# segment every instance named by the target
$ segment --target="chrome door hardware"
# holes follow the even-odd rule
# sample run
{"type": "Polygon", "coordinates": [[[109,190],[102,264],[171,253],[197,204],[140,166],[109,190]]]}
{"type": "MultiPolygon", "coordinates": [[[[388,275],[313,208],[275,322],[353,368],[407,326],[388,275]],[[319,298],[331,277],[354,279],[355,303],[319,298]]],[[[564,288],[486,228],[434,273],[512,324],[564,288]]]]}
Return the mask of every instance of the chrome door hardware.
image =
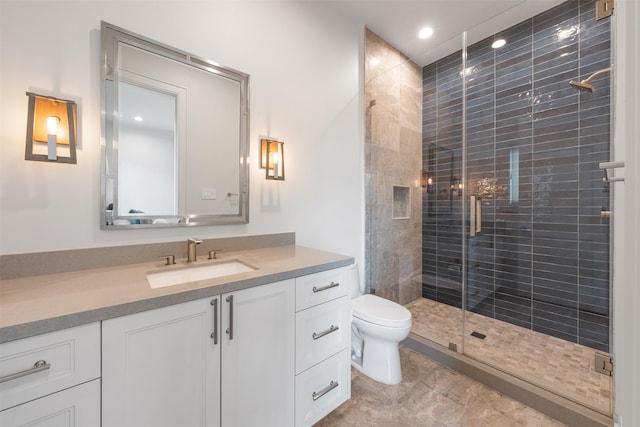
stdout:
{"type": "Polygon", "coordinates": [[[219,299],[215,298],[210,301],[210,303],[213,307],[213,331],[210,336],[214,341],[214,345],[218,345],[218,300],[219,299]]]}
{"type": "Polygon", "coordinates": [[[229,304],[229,326],[226,330],[226,332],[229,336],[229,339],[232,340],[233,338],[233,295],[226,296],[226,300],[229,304]]]}
{"type": "Polygon", "coordinates": [[[50,369],[51,365],[44,360],[39,360],[34,364],[32,368],[11,374],[1,377],[0,378],[0,383],[2,383],[13,380],[39,372],[50,369]]]}
{"type": "Polygon", "coordinates": [[[329,385],[323,389],[318,392],[313,392],[312,394],[312,398],[315,402],[317,400],[335,388],[339,385],[338,381],[331,381],[329,385]]]}
{"type": "Polygon", "coordinates": [[[613,14],[614,6],[614,0],[597,0],[596,3],[595,9],[596,17],[596,21],[610,16],[613,14]]]}
{"type": "Polygon", "coordinates": [[[476,196],[470,196],[470,236],[473,237],[481,233],[482,227],[482,201],[480,197],[476,196]]]}
{"type": "Polygon", "coordinates": [[[325,286],[319,288],[314,286],[312,289],[314,293],[315,293],[323,291],[340,286],[340,284],[339,283],[331,282],[329,285],[325,286]]]}
{"type": "Polygon", "coordinates": [[[604,182],[615,182],[624,181],[624,177],[610,177],[610,172],[607,170],[611,169],[624,168],[626,163],[623,161],[613,161],[611,162],[603,162],[599,163],[599,168],[603,170],[605,175],[604,182]]]}
{"type": "Polygon", "coordinates": [[[312,335],[313,340],[316,340],[334,332],[340,329],[338,328],[340,327],[333,325],[331,325],[330,328],[322,332],[318,333],[315,333],[315,331],[312,335]]]}
{"type": "Polygon", "coordinates": [[[599,373],[603,374],[607,376],[612,376],[613,366],[613,360],[609,355],[600,353],[595,353],[594,364],[594,370],[599,373]]]}

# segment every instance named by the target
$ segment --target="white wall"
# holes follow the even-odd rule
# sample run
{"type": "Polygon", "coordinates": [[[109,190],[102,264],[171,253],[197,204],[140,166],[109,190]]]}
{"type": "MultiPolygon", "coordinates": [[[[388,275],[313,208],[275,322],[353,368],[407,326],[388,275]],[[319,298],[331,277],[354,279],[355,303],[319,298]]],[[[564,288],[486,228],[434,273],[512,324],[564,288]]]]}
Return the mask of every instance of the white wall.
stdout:
{"type": "Polygon", "coordinates": [[[225,1],[191,2],[95,1],[27,1],[3,0],[0,4],[0,72],[2,112],[0,118],[0,254],[8,254],[150,242],[179,240],[191,236],[204,238],[294,231],[299,244],[363,258],[363,153],[360,127],[359,60],[362,29],[348,25],[319,2],[225,1]],[[105,21],[250,74],[250,136],[251,150],[250,221],[249,225],[168,229],[102,231],[99,227],[100,178],[100,20],[105,21]],[[79,107],[79,145],[77,166],[24,161],[27,103],[26,90],[76,100],[79,107]],[[256,162],[259,135],[270,135],[286,142],[286,182],[266,181],[256,162]]]}

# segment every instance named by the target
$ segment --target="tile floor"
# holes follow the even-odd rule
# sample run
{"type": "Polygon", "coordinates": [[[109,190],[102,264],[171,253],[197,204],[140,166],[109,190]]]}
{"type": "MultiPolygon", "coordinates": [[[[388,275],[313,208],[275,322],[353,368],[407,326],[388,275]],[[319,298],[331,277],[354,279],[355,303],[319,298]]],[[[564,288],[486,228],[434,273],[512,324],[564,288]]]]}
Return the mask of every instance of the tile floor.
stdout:
{"type": "MultiPolygon", "coordinates": [[[[464,352],[468,356],[510,373],[516,373],[520,378],[559,394],[607,415],[611,414],[611,377],[594,372],[594,354],[596,350],[474,313],[467,312],[465,331],[466,336],[464,352]],[[475,330],[487,336],[482,340],[469,336],[475,330]]],[[[461,351],[462,318],[460,309],[421,297],[405,306],[412,312],[413,324],[411,332],[446,346],[451,342],[456,343],[461,351]]]]}
{"type": "Polygon", "coordinates": [[[564,425],[471,379],[442,366],[405,347],[401,347],[400,351],[403,374],[403,382],[394,386],[386,386],[371,380],[352,368],[352,398],[316,424],[316,427],[497,427],[558,427],[564,425]]]}

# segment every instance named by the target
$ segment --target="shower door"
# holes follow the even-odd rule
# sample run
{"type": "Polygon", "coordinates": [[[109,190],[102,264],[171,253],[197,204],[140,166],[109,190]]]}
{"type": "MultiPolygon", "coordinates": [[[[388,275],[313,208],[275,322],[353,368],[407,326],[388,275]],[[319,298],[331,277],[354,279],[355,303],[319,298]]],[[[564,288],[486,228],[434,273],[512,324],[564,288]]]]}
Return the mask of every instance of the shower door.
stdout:
{"type": "MultiPolygon", "coordinates": [[[[568,81],[585,79],[593,73],[610,66],[610,24],[608,20],[596,21],[592,1],[569,1],[484,40],[466,44],[462,57],[464,151],[463,165],[464,239],[463,351],[467,355],[608,415],[612,413],[611,378],[605,370],[595,373],[595,366],[606,367],[609,360],[610,333],[609,264],[609,186],[598,163],[610,160],[610,75],[602,75],[591,82],[598,88],[595,92],[578,92],[568,81]],[[499,38],[507,42],[501,48],[491,47],[499,38]]],[[[476,40],[473,29],[465,34],[466,40],[476,40]]],[[[458,186],[452,180],[451,193],[457,195],[458,186]]]]}

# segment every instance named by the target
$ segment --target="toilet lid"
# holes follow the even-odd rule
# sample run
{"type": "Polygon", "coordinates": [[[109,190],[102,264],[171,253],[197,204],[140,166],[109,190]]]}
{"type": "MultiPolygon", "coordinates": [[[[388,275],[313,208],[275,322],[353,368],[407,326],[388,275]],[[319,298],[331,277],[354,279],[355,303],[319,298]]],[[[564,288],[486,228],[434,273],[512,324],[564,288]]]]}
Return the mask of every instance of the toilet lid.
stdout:
{"type": "Polygon", "coordinates": [[[383,326],[396,327],[405,327],[411,325],[411,315],[410,311],[401,305],[389,300],[370,294],[366,294],[352,300],[352,310],[353,316],[365,321],[383,326]]]}

